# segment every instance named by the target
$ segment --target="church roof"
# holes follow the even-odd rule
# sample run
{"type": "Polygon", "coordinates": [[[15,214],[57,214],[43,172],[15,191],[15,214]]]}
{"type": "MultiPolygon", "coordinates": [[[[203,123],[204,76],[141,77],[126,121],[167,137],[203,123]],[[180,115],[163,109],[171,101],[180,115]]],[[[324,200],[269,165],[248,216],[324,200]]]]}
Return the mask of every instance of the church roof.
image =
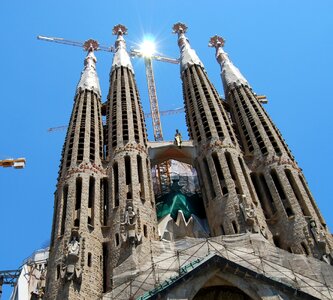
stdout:
{"type": "Polygon", "coordinates": [[[303,255],[293,254],[272,245],[260,234],[252,234],[248,233],[207,238],[184,238],[174,242],[160,241],[151,242],[153,256],[150,260],[145,257],[136,257],[139,267],[133,269],[133,260],[124,261],[121,265],[114,269],[113,278],[113,295],[117,295],[117,299],[128,299],[133,296],[138,299],[157,299],[160,295],[162,300],[164,295],[177,295],[181,291],[186,291],[186,296],[191,300],[210,278],[217,274],[230,282],[237,288],[242,290],[251,297],[255,299],[263,297],[257,293],[264,293],[268,290],[276,295],[288,295],[288,299],[333,299],[333,267],[314,258],[303,255]]]}

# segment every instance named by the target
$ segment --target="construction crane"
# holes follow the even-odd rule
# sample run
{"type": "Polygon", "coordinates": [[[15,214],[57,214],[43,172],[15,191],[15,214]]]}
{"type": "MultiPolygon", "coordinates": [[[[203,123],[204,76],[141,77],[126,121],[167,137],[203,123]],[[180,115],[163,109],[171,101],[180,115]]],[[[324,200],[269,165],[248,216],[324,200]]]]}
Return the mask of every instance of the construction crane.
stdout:
{"type": "MultiPolygon", "coordinates": [[[[179,107],[181,108],[178,108],[170,110],[160,111],[160,116],[175,115],[181,113],[185,111],[183,107],[179,107]]],[[[67,129],[69,127],[66,125],[62,125],[60,126],[48,128],[48,132],[62,131],[67,129]]],[[[150,118],[152,117],[152,113],[145,113],[145,118],[150,118]]],[[[106,120],[103,120],[103,125],[105,125],[106,120]]]]}
{"type": "Polygon", "coordinates": [[[17,284],[16,283],[21,271],[21,269],[16,269],[18,270],[10,270],[0,271],[0,298],[1,300],[2,292],[2,286],[5,284],[9,285],[13,287],[17,284]]]}
{"type": "Polygon", "coordinates": [[[9,159],[0,160],[0,167],[4,167],[5,168],[10,167],[14,167],[16,169],[21,169],[25,167],[26,159],[24,158],[19,158],[15,159],[11,158],[7,158],[9,159]]]}
{"type": "MultiPolygon", "coordinates": [[[[175,64],[179,64],[179,60],[163,56],[159,54],[155,53],[154,44],[145,42],[141,50],[135,49],[131,49],[130,54],[132,57],[143,58],[145,63],[145,68],[148,88],[148,92],[150,103],[152,121],[154,137],[154,140],[159,142],[164,140],[163,137],[162,127],[161,123],[160,116],[162,112],[159,111],[157,95],[155,82],[153,70],[152,60],[155,60],[175,64]]],[[[159,181],[157,193],[164,193],[168,192],[171,185],[170,173],[169,169],[170,161],[164,161],[156,166],[157,175],[156,177],[159,181]]]]}
{"type": "MultiPolygon", "coordinates": [[[[163,136],[157,97],[156,92],[156,88],[152,64],[152,60],[155,60],[175,64],[179,64],[179,60],[163,56],[159,54],[152,52],[147,55],[146,51],[135,49],[130,49],[129,55],[132,57],[144,58],[147,82],[148,88],[148,92],[150,103],[151,113],[150,113],[152,120],[153,125],[154,141],[163,141],[163,136]]],[[[167,191],[169,187],[171,182],[170,177],[169,166],[169,162],[167,161],[160,164],[156,166],[159,182],[159,189],[158,193],[162,193],[167,191]]],[[[64,39],[65,38],[43,36],[39,35],[37,39],[45,41],[74,46],[81,47],[85,47],[89,41],[83,42],[64,39]]],[[[99,46],[95,49],[108,52],[115,52],[114,47],[109,47],[97,45],[99,46]]],[[[52,131],[61,130],[66,127],[60,126],[58,127],[51,128],[47,131],[52,131]]],[[[122,26],[122,30],[125,35],[127,30],[123,25],[122,25],[117,26],[122,26]]],[[[114,28],[114,32],[116,32],[117,28],[114,28]]]]}

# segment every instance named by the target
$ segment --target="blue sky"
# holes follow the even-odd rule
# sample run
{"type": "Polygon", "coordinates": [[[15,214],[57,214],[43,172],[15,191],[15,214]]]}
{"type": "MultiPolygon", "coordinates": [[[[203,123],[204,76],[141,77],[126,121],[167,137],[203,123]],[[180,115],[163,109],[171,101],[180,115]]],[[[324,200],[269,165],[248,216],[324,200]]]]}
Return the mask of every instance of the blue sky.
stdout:
{"type": "MultiPolygon", "coordinates": [[[[136,47],[146,34],[155,37],[159,52],[171,57],[177,57],[179,52],[175,35],[171,34],[172,25],[179,20],[185,22],[189,28],[187,35],[205,66],[211,80],[222,96],[223,90],[213,49],[207,47],[209,37],[218,33],[227,40],[225,49],[258,94],[266,94],[270,103],[265,107],[279,128],[304,172],[311,189],[329,227],[333,231],[332,203],[332,135],[333,125],[331,113],[333,107],[331,89],[333,62],[332,56],[333,50],[333,1],[246,0],[168,1],[131,0],[123,1],[50,1],[40,0],[28,1],[2,0],[0,12],[1,32],[1,109],[0,128],[1,132],[0,159],[11,157],[26,157],[27,165],[24,170],[0,169],[0,270],[18,268],[24,258],[49,241],[53,210],[53,200],[62,146],[66,132],[47,133],[47,128],[67,124],[72,109],[74,92],[83,66],[84,52],[79,48],[38,41],[36,35],[56,36],[76,40],[96,39],[103,45],[113,44],[115,40],[111,30],[115,24],[122,23],[128,27],[129,34],[126,38],[129,47],[136,47]]],[[[183,105],[179,66],[157,62],[154,66],[160,110],[174,109],[183,105]]],[[[99,52],[97,65],[104,102],[107,95],[110,69],[112,58],[111,53],[99,52]]],[[[165,140],[171,140],[177,127],[186,136],[184,114],[161,118],[165,140]]],[[[144,109],[148,113],[149,107],[143,61],[134,60],[133,64],[144,109]]],[[[147,119],[149,138],[153,139],[151,128],[151,119],[147,119]]],[[[3,299],[9,298],[9,289],[5,288],[3,299]]]]}

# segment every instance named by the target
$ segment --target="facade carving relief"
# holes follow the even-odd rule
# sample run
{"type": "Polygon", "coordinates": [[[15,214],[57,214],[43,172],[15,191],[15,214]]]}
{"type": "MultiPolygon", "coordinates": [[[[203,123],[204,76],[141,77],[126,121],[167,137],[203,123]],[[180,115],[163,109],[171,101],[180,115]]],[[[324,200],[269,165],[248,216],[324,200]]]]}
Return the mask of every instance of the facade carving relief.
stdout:
{"type": "Polygon", "coordinates": [[[63,258],[63,261],[61,273],[61,277],[64,278],[69,281],[73,280],[79,282],[81,281],[82,271],[82,269],[79,263],[80,263],[80,250],[82,251],[81,249],[80,240],[79,236],[73,235],[72,235],[71,239],[67,245],[65,250],[65,254],[63,258]]]}

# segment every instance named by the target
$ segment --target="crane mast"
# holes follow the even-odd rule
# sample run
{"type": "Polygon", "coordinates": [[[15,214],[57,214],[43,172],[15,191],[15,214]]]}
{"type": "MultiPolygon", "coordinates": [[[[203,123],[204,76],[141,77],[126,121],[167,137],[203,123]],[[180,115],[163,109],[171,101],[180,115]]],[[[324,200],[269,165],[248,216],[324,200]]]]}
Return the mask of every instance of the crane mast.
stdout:
{"type": "MultiPolygon", "coordinates": [[[[147,79],[148,91],[150,102],[151,113],[153,128],[154,137],[155,141],[163,141],[163,135],[159,109],[158,104],[155,81],[153,72],[152,61],[151,57],[144,57],[146,74],[147,79]]],[[[156,177],[159,181],[158,188],[158,192],[163,193],[168,192],[171,182],[169,166],[169,162],[168,160],[161,163],[156,166],[157,175],[156,177]]]]}

